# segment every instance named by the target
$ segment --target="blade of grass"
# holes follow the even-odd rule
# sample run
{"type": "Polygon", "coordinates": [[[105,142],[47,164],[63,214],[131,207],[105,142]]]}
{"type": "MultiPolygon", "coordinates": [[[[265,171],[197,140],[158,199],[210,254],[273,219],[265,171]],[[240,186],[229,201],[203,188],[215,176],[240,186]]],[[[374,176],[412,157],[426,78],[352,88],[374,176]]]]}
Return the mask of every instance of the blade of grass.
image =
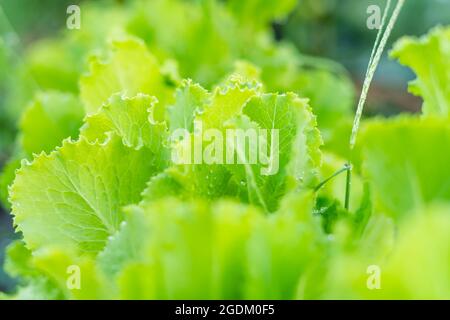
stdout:
{"type": "MultiPolygon", "coordinates": [[[[374,51],[376,52],[369,64],[363,86],[353,124],[352,131],[350,139],[350,149],[353,149],[356,142],[357,134],[359,129],[360,121],[365,103],[370,86],[374,75],[378,65],[386,44],[390,36],[391,32],[394,27],[400,12],[405,0],[398,0],[397,4],[390,18],[389,22],[377,47],[375,42],[374,51]]],[[[380,34],[383,32],[381,27],[378,34],[380,34]]]]}
{"type": "MultiPolygon", "coordinates": [[[[391,0],[388,0],[383,14],[382,23],[377,35],[371,55],[365,77],[355,116],[349,143],[350,149],[352,151],[355,145],[362,115],[368,92],[376,70],[387,42],[394,27],[401,10],[404,4],[405,0],[398,0],[398,1],[390,18],[385,30],[383,30],[391,4],[391,0]]],[[[351,162],[349,161],[348,165],[350,169],[347,172],[345,199],[345,209],[349,210],[349,206],[351,189],[351,162]]]]}

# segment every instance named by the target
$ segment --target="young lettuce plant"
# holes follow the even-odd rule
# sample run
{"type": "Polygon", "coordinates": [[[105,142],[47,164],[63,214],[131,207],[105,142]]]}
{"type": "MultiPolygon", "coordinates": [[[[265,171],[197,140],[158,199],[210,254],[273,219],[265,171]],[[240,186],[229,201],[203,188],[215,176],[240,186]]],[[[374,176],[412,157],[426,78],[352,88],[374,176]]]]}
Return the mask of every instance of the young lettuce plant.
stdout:
{"type": "MultiPolygon", "coordinates": [[[[172,0],[177,11],[194,13],[197,23],[181,29],[186,38],[157,36],[158,23],[167,14],[166,1],[148,3],[161,11],[140,11],[124,24],[126,29],[143,32],[144,41],[128,37],[113,41],[106,59],[91,58],[89,73],[80,77],[80,94],[50,92],[39,94],[23,116],[21,146],[27,153],[9,191],[15,223],[24,238],[10,245],[5,270],[21,279],[15,298],[66,299],[202,299],[383,298],[447,298],[449,260],[442,259],[442,252],[448,252],[449,170],[450,129],[448,114],[448,46],[450,42],[448,28],[437,28],[421,40],[406,38],[395,46],[393,55],[414,69],[419,77],[410,89],[424,98],[423,115],[361,121],[361,134],[351,154],[362,176],[353,173],[352,197],[344,197],[347,210],[340,205],[341,194],[350,194],[338,177],[320,182],[324,172],[339,169],[344,153],[333,154],[338,148],[327,146],[320,152],[322,142],[313,111],[319,109],[324,121],[321,130],[336,135],[341,131],[331,126],[336,113],[327,114],[325,106],[335,103],[325,97],[327,89],[316,89],[322,82],[347,97],[345,85],[333,85],[334,76],[324,75],[321,70],[297,75],[300,60],[286,46],[264,45],[246,55],[233,53],[225,61],[247,58],[259,67],[240,60],[232,72],[229,64],[213,70],[216,57],[208,55],[213,42],[198,46],[198,32],[207,22],[199,12],[207,12],[222,22],[238,20],[247,25],[244,31],[257,30],[264,34],[264,20],[273,17],[269,11],[250,24],[237,2],[204,7],[172,0]],[[262,163],[181,163],[174,161],[173,154],[185,150],[194,160],[196,150],[203,155],[211,150],[211,142],[199,138],[198,123],[223,135],[230,129],[279,130],[279,165],[274,174],[264,174],[262,163]],[[366,267],[377,265],[383,270],[382,291],[368,291],[366,267]],[[162,60],[179,58],[181,74],[192,73],[194,79],[183,79],[162,60]],[[186,43],[192,45],[192,54],[182,58],[180,49],[186,43]],[[281,93],[290,90],[311,95],[313,106],[293,92],[281,93]],[[142,19],[141,14],[153,14],[164,12],[158,19],[142,19]],[[434,59],[424,66],[423,53],[433,54],[434,59]],[[183,139],[171,139],[178,129],[184,129],[183,139]],[[361,202],[355,194],[355,182],[361,185],[361,202]],[[406,273],[404,266],[406,259],[413,259],[406,273]],[[355,211],[349,200],[360,206],[355,211]],[[52,136],[42,135],[49,128],[52,136]],[[32,118],[42,119],[36,125],[32,118]]],[[[395,12],[384,34],[380,31],[371,60],[367,79],[358,114],[361,114],[370,81],[396,16],[395,12]]],[[[219,22],[207,37],[221,36],[219,43],[232,44],[219,22]]],[[[233,153],[245,159],[249,149],[233,144],[233,153]]],[[[178,31],[179,24],[173,23],[163,31],[169,33],[178,31]]],[[[286,1],[276,16],[284,14],[292,2],[286,1]]],[[[347,140],[348,134],[342,134],[327,139],[347,140]]],[[[270,142],[266,144],[269,152],[276,147],[270,142]]],[[[357,115],[355,131],[361,120],[357,115]]],[[[340,171],[349,173],[349,166],[340,171]]]]}
{"type": "MultiPolygon", "coordinates": [[[[259,269],[245,271],[248,259],[257,260],[249,266],[262,264],[258,260],[265,258],[256,254],[274,249],[274,261],[268,261],[266,267],[282,280],[280,288],[272,293],[274,297],[294,297],[298,281],[309,273],[308,256],[314,257],[319,251],[311,249],[322,244],[321,233],[316,217],[308,217],[315,198],[307,190],[314,182],[320,159],[320,136],[308,103],[293,94],[265,94],[257,82],[236,74],[210,92],[189,80],[182,81],[170,101],[170,87],[159,91],[161,98],[149,95],[155,86],[165,86],[164,78],[155,76],[150,84],[133,76],[138,65],[158,76],[158,66],[139,41],[130,39],[114,43],[113,54],[105,64],[93,60],[90,74],[82,79],[81,94],[87,114],[77,140],[67,139],[51,153],[35,155],[31,162],[24,161],[10,189],[10,200],[17,230],[22,231],[26,248],[10,249],[24,252],[28,264],[38,264],[37,270],[58,295],[69,297],[95,296],[101,298],[104,292],[115,292],[115,297],[137,296],[140,291],[133,292],[125,280],[133,275],[125,271],[136,263],[141,263],[145,274],[154,269],[156,279],[171,269],[173,263],[164,262],[167,254],[172,254],[174,266],[178,266],[190,250],[194,250],[186,265],[198,260],[209,273],[197,271],[197,267],[186,271],[192,279],[199,276],[215,286],[195,294],[193,286],[176,288],[182,284],[180,276],[171,278],[172,284],[156,291],[156,295],[144,293],[142,297],[233,297],[237,298],[269,296],[270,283],[265,283],[266,289],[256,287],[264,284],[252,277],[264,277],[259,269]],[[201,165],[173,163],[170,154],[175,145],[170,140],[171,130],[181,124],[195,136],[194,121],[202,121],[205,127],[224,129],[234,125],[244,129],[254,127],[280,130],[280,168],[276,174],[269,176],[261,174],[260,165],[233,164],[201,165]],[[92,292],[92,286],[79,293],[67,289],[61,279],[62,269],[51,270],[58,259],[79,266],[99,283],[106,279],[112,283],[112,291],[101,285],[92,292]],[[223,258],[220,248],[228,223],[235,225],[247,219],[241,211],[250,214],[248,235],[237,230],[232,247],[242,246],[242,253],[235,262],[226,260],[232,250],[224,248],[223,258]],[[127,231],[134,215],[143,216],[143,235],[152,234],[141,246],[163,246],[151,251],[126,252],[122,246],[140,247],[133,237],[142,237],[138,231],[127,231]],[[281,227],[287,241],[305,253],[300,257],[286,255],[271,246],[283,246],[285,242],[276,237],[281,227]],[[178,224],[177,238],[172,240],[175,246],[182,245],[178,252],[165,252],[164,227],[170,235],[178,224]],[[226,209],[215,209],[214,199],[226,197],[255,206],[224,204],[226,209]],[[208,277],[214,265],[210,259],[217,260],[217,267],[224,268],[216,281],[208,277]],[[103,103],[90,93],[96,90],[110,96],[103,103]],[[286,203],[290,193],[300,191],[304,196],[294,196],[292,207],[286,203]],[[202,256],[215,248],[217,240],[218,257],[202,256]],[[235,222],[229,221],[226,213],[232,214],[235,209],[237,214],[235,222]],[[193,241],[193,248],[182,250],[185,242],[193,241]],[[117,265],[100,262],[117,257],[117,265]],[[165,199],[174,195],[185,200],[165,199]],[[266,214],[277,210],[276,218],[266,214]],[[211,248],[198,246],[210,242],[211,248]],[[125,96],[128,92],[137,94],[132,97],[125,96]],[[206,236],[197,241],[197,234],[206,236]],[[111,81],[101,81],[107,75],[111,81]]],[[[58,267],[68,266],[61,262],[58,267]]],[[[34,284],[35,276],[29,282],[34,284]]]]}

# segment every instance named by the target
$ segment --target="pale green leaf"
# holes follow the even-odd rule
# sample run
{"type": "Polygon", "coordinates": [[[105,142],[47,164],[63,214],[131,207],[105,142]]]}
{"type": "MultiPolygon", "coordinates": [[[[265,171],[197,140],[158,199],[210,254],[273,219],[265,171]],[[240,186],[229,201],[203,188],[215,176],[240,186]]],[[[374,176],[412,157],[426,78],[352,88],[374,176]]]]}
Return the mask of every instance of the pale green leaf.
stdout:
{"type": "Polygon", "coordinates": [[[450,235],[448,231],[450,227],[450,209],[448,205],[438,204],[414,210],[408,220],[404,220],[395,231],[395,247],[391,243],[389,251],[381,255],[374,255],[373,252],[379,250],[379,243],[382,249],[387,239],[392,242],[394,235],[394,227],[380,221],[370,227],[372,235],[367,238],[359,254],[343,254],[335,256],[329,267],[329,274],[327,278],[327,289],[321,298],[328,299],[435,299],[450,299],[450,256],[450,235]],[[377,283],[381,286],[378,290],[370,287],[377,283]],[[390,229],[391,234],[384,232],[390,229]]]}
{"type": "Polygon", "coordinates": [[[91,114],[96,113],[112,94],[121,93],[127,96],[134,96],[138,93],[142,93],[156,96],[160,102],[161,110],[155,111],[155,119],[160,120],[163,118],[165,105],[172,100],[172,89],[167,85],[159,64],[155,57],[148,51],[144,43],[136,39],[127,39],[112,42],[112,52],[110,58],[107,62],[100,61],[99,58],[93,58],[90,65],[90,73],[82,77],[80,81],[81,98],[85,106],[87,114],[91,114]]]}
{"type": "Polygon", "coordinates": [[[450,201],[450,165],[450,152],[450,126],[448,120],[433,118],[403,117],[386,121],[381,120],[368,122],[361,139],[361,145],[363,152],[363,174],[369,183],[375,199],[374,204],[382,211],[395,217],[400,218],[410,211],[437,201],[450,201]]]}
{"type": "Polygon", "coordinates": [[[427,35],[419,39],[411,37],[406,37],[398,41],[391,53],[392,57],[396,58],[403,64],[413,69],[417,76],[417,79],[410,83],[409,89],[411,93],[422,97],[424,101],[423,108],[423,113],[427,115],[435,115],[448,116],[450,113],[450,27],[437,27],[427,35]]]}
{"type": "Polygon", "coordinates": [[[247,270],[244,299],[293,299],[297,294],[303,298],[310,298],[319,284],[312,280],[313,272],[319,270],[323,257],[324,240],[320,225],[320,220],[312,216],[312,210],[314,199],[312,193],[297,194],[299,193],[288,194],[281,204],[278,212],[267,217],[254,226],[251,239],[248,245],[247,270]]]}
{"type": "Polygon", "coordinates": [[[258,95],[259,89],[247,83],[242,83],[237,80],[220,87],[216,87],[212,95],[211,102],[205,106],[204,111],[195,119],[202,123],[204,129],[212,128],[221,130],[224,126],[225,122],[242,113],[243,108],[246,102],[253,96],[258,95]]]}
{"type": "Polygon", "coordinates": [[[209,96],[208,92],[198,84],[194,83],[190,80],[184,80],[176,91],[175,104],[168,109],[170,127],[170,131],[172,132],[177,129],[185,129],[192,133],[193,130],[193,122],[198,113],[202,111],[206,103],[209,96]]]}
{"type": "Polygon", "coordinates": [[[119,138],[113,136],[104,143],[89,143],[84,138],[77,142],[65,141],[62,147],[48,155],[42,153],[30,163],[24,162],[21,169],[17,172],[15,181],[10,190],[10,200],[17,230],[23,232],[26,245],[33,250],[54,243],[61,246],[74,247],[82,251],[97,252],[102,249],[108,236],[116,232],[123,217],[120,208],[125,205],[140,201],[140,194],[149,178],[156,173],[151,152],[145,148],[138,151],[124,146],[119,138]]]}
{"type": "Polygon", "coordinates": [[[82,124],[84,114],[83,107],[76,97],[70,94],[55,92],[47,92],[43,93],[39,93],[24,112],[20,121],[21,137],[21,145],[26,154],[30,156],[34,153],[39,153],[43,151],[48,153],[61,144],[64,139],[70,137],[74,139],[78,138],[78,131],[82,124]]]}
{"type": "Polygon", "coordinates": [[[242,110],[245,116],[228,122],[234,129],[253,130],[257,132],[261,129],[266,130],[267,135],[259,138],[258,143],[258,149],[263,144],[267,144],[268,163],[262,163],[260,158],[256,164],[251,164],[249,153],[252,146],[236,144],[236,151],[240,157],[244,159],[244,165],[227,165],[239,183],[239,187],[247,189],[249,202],[261,205],[267,210],[272,212],[276,210],[280,198],[291,189],[299,187],[311,187],[317,180],[317,170],[321,161],[321,155],[319,149],[321,142],[320,134],[316,128],[316,122],[306,101],[298,98],[295,94],[289,93],[284,95],[272,94],[265,94],[251,98],[242,110]]]}
{"type": "MultiPolygon", "coordinates": [[[[141,227],[133,230],[142,234],[137,235],[124,227],[106,249],[112,251],[125,248],[141,250],[137,258],[124,253],[120,259],[122,267],[119,277],[119,296],[136,299],[217,299],[293,298],[297,291],[297,287],[301,280],[306,281],[309,273],[308,266],[315,264],[322,255],[322,235],[319,222],[311,213],[314,196],[310,193],[304,195],[292,194],[283,204],[278,215],[266,216],[256,208],[227,201],[221,201],[210,204],[200,200],[184,202],[171,198],[152,202],[139,207],[130,208],[129,214],[144,217],[147,221],[145,232],[141,227]],[[129,256],[123,264],[125,254],[129,256]]],[[[307,296],[310,289],[308,284],[304,292],[307,296]]]]}
{"type": "Polygon", "coordinates": [[[140,94],[131,98],[115,94],[103,105],[98,113],[88,116],[85,120],[85,124],[80,133],[90,141],[100,140],[101,142],[107,139],[108,134],[112,132],[122,138],[124,145],[134,148],[139,149],[145,146],[151,150],[156,154],[162,153],[162,148],[163,144],[167,138],[167,129],[165,123],[156,122],[153,117],[153,113],[158,99],[147,95],[140,94]]]}

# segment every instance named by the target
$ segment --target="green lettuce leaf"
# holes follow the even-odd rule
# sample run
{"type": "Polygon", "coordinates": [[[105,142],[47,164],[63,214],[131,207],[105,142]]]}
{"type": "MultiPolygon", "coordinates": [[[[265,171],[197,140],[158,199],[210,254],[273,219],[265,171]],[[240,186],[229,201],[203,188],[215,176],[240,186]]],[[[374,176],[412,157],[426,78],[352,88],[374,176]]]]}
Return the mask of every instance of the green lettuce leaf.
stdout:
{"type": "Polygon", "coordinates": [[[182,299],[187,297],[197,299],[221,299],[292,298],[296,293],[300,280],[309,276],[309,266],[321,259],[323,246],[319,222],[311,214],[313,198],[311,193],[300,195],[293,195],[283,203],[278,215],[266,216],[256,208],[223,200],[211,204],[198,200],[183,202],[174,198],[159,200],[139,206],[132,206],[127,209],[127,220],[117,235],[112,238],[100,256],[100,262],[116,276],[120,298],[137,299],[182,299]],[[292,252],[303,252],[293,256],[292,252]]]}
{"type": "Polygon", "coordinates": [[[103,299],[115,297],[112,284],[103,276],[92,258],[87,256],[79,256],[72,251],[65,249],[61,249],[57,244],[32,252],[26,248],[22,241],[18,240],[9,245],[7,252],[7,257],[5,267],[9,273],[16,276],[20,276],[20,283],[18,289],[10,298],[17,299],[37,299],[41,300],[50,299],[103,299]],[[78,277],[76,281],[70,278],[74,276],[78,277]]]}
{"type": "Polygon", "coordinates": [[[82,105],[76,97],[69,93],[65,93],[54,91],[38,92],[35,97],[22,114],[19,125],[20,129],[19,143],[15,151],[3,169],[0,176],[0,199],[5,206],[9,206],[7,199],[8,188],[14,180],[16,169],[20,168],[21,159],[31,159],[33,155],[42,152],[51,152],[55,147],[60,146],[63,140],[70,137],[76,139],[83,121],[84,111],[82,105]]]}
{"type": "Polygon", "coordinates": [[[316,273],[321,267],[325,257],[325,239],[320,224],[320,220],[312,214],[314,198],[312,193],[308,192],[304,193],[290,193],[283,199],[279,210],[273,215],[269,215],[255,225],[248,248],[247,273],[244,299],[293,299],[298,296],[307,299],[315,297],[320,275],[316,273]],[[296,252],[302,254],[292,254],[296,252]]]}
{"type": "Polygon", "coordinates": [[[417,79],[410,83],[409,89],[411,93],[422,97],[424,101],[423,108],[424,115],[433,115],[448,116],[450,112],[450,27],[437,27],[427,35],[419,39],[411,37],[406,37],[397,42],[391,54],[391,56],[397,59],[403,64],[413,69],[417,76],[417,79]]]}
{"type": "Polygon", "coordinates": [[[369,225],[372,235],[366,239],[358,254],[347,254],[337,255],[329,267],[329,274],[327,280],[327,289],[322,297],[326,299],[430,299],[449,299],[450,295],[450,266],[449,247],[450,209],[448,205],[436,204],[414,212],[409,220],[405,220],[395,232],[397,240],[394,246],[390,245],[390,250],[381,255],[374,255],[373,251],[380,251],[374,246],[376,241],[381,244],[390,238],[395,238],[393,229],[390,237],[382,230],[388,230],[388,225],[378,222],[375,227],[369,225]],[[371,277],[377,268],[379,272],[379,289],[371,288],[368,284],[373,284],[371,277]]]}
{"type": "Polygon", "coordinates": [[[92,57],[90,65],[90,73],[82,77],[80,81],[80,95],[86,109],[86,113],[90,115],[97,112],[103,104],[108,100],[110,96],[116,93],[121,93],[127,96],[133,96],[139,93],[149,94],[157,97],[160,103],[162,109],[155,112],[155,119],[160,120],[164,117],[164,108],[172,99],[172,89],[167,84],[165,77],[161,71],[160,66],[157,60],[147,49],[145,45],[139,39],[129,38],[129,39],[113,41],[111,56],[107,62],[103,62],[97,57],[92,57]]]}
{"type": "Polygon", "coordinates": [[[56,146],[59,146],[64,139],[70,137],[77,140],[78,135],[78,131],[82,124],[84,114],[83,107],[76,97],[70,94],[55,92],[47,92],[45,93],[39,93],[28,107],[23,114],[20,122],[21,136],[21,145],[24,152],[29,156],[35,153],[39,153],[43,151],[47,153],[51,152],[56,146]]]}
{"type": "Polygon", "coordinates": [[[363,156],[363,175],[368,180],[374,199],[374,204],[379,210],[396,218],[401,218],[411,210],[420,208],[436,201],[450,201],[450,185],[449,181],[450,171],[448,164],[450,160],[450,128],[448,120],[433,118],[420,118],[404,116],[396,119],[372,121],[366,124],[360,139],[363,156]]]}
{"type": "Polygon", "coordinates": [[[204,88],[190,80],[184,80],[178,88],[176,89],[175,104],[168,109],[168,115],[170,126],[170,131],[172,132],[180,128],[188,130],[189,132],[193,132],[194,120],[197,115],[202,112],[209,96],[208,92],[204,88]]]}
{"type": "Polygon", "coordinates": [[[237,197],[242,201],[262,206],[266,211],[276,211],[280,199],[287,191],[300,187],[311,187],[317,182],[317,170],[321,162],[320,146],[321,140],[314,117],[306,101],[299,98],[294,94],[261,94],[261,84],[236,73],[210,94],[200,87],[191,83],[183,84],[176,97],[176,104],[170,110],[178,109],[183,116],[181,129],[186,129],[189,137],[171,141],[173,165],[166,170],[164,174],[154,177],[149,183],[144,196],[145,200],[155,199],[165,195],[157,188],[163,188],[168,195],[176,194],[186,198],[198,196],[213,199],[223,196],[237,197]],[[267,145],[267,154],[277,154],[279,161],[277,168],[275,158],[266,164],[258,163],[250,165],[249,150],[250,144],[228,143],[226,134],[231,129],[241,130],[245,135],[248,130],[265,130],[269,134],[258,144],[267,145]],[[195,162],[197,150],[201,150],[202,154],[217,152],[217,144],[221,146],[222,154],[216,154],[214,160],[195,162]],[[210,128],[223,139],[213,138],[211,144],[203,140],[205,134],[210,128]],[[181,153],[190,157],[190,163],[178,164],[173,157],[181,153]],[[234,154],[234,163],[226,163],[225,154],[228,147],[234,154]],[[276,129],[279,143],[278,148],[271,146],[272,134],[276,129]],[[201,93],[202,101],[195,100],[192,96],[194,90],[201,93]],[[187,110],[193,114],[186,117],[187,110]]]}
{"type": "Polygon", "coordinates": [[[5,263],[4,268],[10,275],[19,279],[19,284],[15,292],[7,298],[9,299],[26,300],[61,299],[65,298],[64,293],[52,279],[38,270],[34,264],[31,251],[27,249],[22,241],[16,240],[7,247],[5,263]]]}
{"type": "MultiPolygon", "coordinates": [[[[321,142],[320,134],[316,128],[315,119],[312,115],[306,101],[300,99],[295,94],[289,93],[284,95],[274,94],[265,94],[253,97],[246,103],[243,109],[244,116],[228,122],[228,125],[234,129],[263,129],[268,130],[267,142],[259,141],[259,144],[266,143],[268,147],[268,154],[278,153],[278,161],[271,159],[270,163],[263,168],[263,164],[225,165],[233,174],[235,180],[239,182],[238,187],[243,188],[248,195],[249,202],[263,206],[268,211],[272,212],[276,210],[280,198],[290,190],[296,187],[306,187],[311,186],[316,182],[317,174],[316,168],[321,164],[321,155],[319,149],[321,142]],[[278,131],[279,148],[275,150],[271,136],[274,130],[278,131]],[[266,175],[265,171],[269,171],[266,175]]],[[[238,144],[235,146],[238,157],[249,160],[248,150],[238,144]]]]}
{"type": "Polygon", "coordinates": [[[10,190],[10,200],[17,230],[23,232],[26,245],[33,250],[50,245],[54,243],[87,252],[99,252],[103,247],[108,237],[116,232],[123,218],[120,210],[121,206],[138,202],[147,181],[157,170],[152,160],[152,154],[147,148],[136,150],[123,145],[121,139],[113,135],[103,143],[90,143],[83,138],[76,142],[66,140],[61,147],[49,155],[41,154],[30,163],[23,163],[10,190]]]}
{"type": "Polygon", "coordinates": [[[88,116],[85,120],[85,124],[81,130],[81,134],[90,141],[98,141],[103,142],[111,132],[122,138],[123,144],[129,147],[139,149],[143,147],[149,148],[154,154],[159,156],[163,151],[163,144],[167,138],[167,128],[165,123],[155,121],[153,116],[157,99],[148,95],[140,94],[131,98],[115,94],[109,98],[107,102],[103,105],[98,113],[88,116]]]}

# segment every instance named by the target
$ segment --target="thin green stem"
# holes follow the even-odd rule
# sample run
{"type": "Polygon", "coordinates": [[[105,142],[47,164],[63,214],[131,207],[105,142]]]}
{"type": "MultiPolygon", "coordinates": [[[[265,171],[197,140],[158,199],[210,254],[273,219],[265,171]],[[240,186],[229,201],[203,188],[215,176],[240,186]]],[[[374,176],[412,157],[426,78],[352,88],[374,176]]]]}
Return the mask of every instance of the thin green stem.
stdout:
{"type": "Polygon", "coordinates": [[[345,166],[347,169],[346,182],[345,197],[344,206],[346,210],[349,210],[350,195],[351,187],[351,172],[352,168],[351,164],[347,163],[345,166]]]}
{"type": "Polygon", "coordinates": [[[345,163],[344,167],[335,172],[334,174],[324,180],[315,187],[314,190],[316,192],[321,189],[324,185],[337,176],[344,172],[349,170],[350,168],[347,163],[346,165],[345,163]]]}

